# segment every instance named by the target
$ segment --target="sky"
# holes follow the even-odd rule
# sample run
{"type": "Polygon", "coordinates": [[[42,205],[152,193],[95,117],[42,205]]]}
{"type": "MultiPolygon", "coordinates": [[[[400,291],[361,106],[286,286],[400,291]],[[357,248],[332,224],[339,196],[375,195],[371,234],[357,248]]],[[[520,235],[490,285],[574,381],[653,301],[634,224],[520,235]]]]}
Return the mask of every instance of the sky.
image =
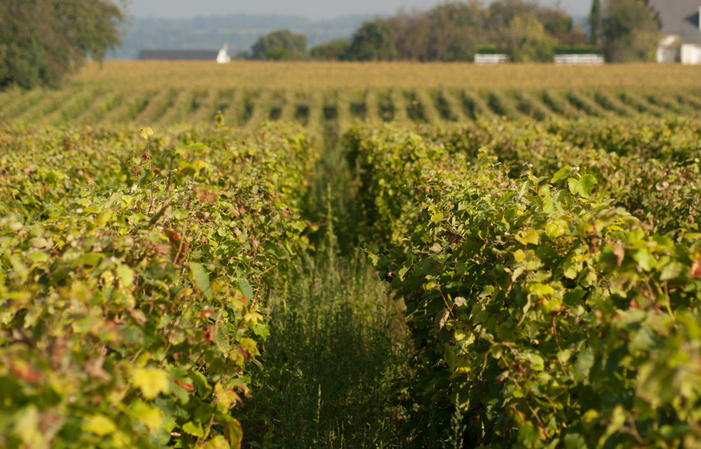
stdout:
{"type": "MultiPolygon", "coordinates": [[[[317,20],[337,17],[354,14],[394,14],[400,7],[426,9],[437,4],[443,3],[443,0],[130,0],[130,14],[135,17],[186,18],[198,16],[238,14],[269,14],[302,16],[317,20]]],[[[591,0],[561,0],[562,7],[572,14],[580,16],[587,14],[591,4],[591,0]]],[[[539,0],[544,4],[554,4],[556,0],[539,0]]]]}

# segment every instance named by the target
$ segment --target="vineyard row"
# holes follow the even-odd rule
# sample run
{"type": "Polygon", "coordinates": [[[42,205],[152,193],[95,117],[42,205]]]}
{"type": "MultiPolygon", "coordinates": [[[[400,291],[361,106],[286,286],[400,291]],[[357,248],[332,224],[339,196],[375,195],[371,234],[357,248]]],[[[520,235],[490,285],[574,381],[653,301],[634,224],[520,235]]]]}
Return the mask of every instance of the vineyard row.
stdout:
{"type": "Polygon", "coordinates": [[[456,122],[503,117],[510,120],[544,120],[550,118],[576,119],[589,117],[608,118],[656,117],[679,116],[696,117],[701,109],[701,95],[678,91],[670,93],[646,93],[606,90],[560,92],[556,91],[488,91],[447,89],[435,90],[371,89],[353,92],[338,91],[316,92],[233,89],[227,90],[169,88],[156,91],[131,91],[70,88],[58,91],[9,92],[0,96],[0,120],[7,122],[39,123],[53,125],[76,124],[104,125],[133,123],[138,125],[146,123],[161,126],[186,123],[213,122],[220,112],[228,125],[252,130],[264,120],[296,121],[312,129],[324,122],[337,123],[341,129],[347,129],[352,121],[419,122],[435,123],[456,122]]]}

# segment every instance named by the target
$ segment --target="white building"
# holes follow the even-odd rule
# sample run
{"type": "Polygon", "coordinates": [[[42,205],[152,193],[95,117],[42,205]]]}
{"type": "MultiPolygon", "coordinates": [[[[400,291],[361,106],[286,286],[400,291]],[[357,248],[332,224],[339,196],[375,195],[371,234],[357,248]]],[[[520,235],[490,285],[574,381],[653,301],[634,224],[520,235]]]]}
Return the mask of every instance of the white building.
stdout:
{"type": "Polygon", "coordinates": [[[674,63],[679,62],[692,65],[701,65],[701,0],[648,0],[649,6],[655,11],[664,36],[657,50],[657,61],[661,63],[674,63]]]}
{"type": "Polygon", "coordinates": [[[228,44],[225,44],[221,50],[219,52],[215,61],[219,64],[227,64],[231,62],[231,58],[228,53],[228,44]]]}

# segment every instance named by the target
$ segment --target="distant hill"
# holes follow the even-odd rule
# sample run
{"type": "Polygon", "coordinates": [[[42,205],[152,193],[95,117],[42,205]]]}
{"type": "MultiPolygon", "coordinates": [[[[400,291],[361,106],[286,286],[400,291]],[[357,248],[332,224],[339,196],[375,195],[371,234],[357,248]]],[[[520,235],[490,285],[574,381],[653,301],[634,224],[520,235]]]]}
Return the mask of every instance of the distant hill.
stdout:
{"type": "Polygon", "coordinates": [[[133,18],[126,28],[122,47],[108,55],[108,59],[132,60],[136,58],[141,49],[218,49],[225,43],[229,44],[230,54],[248,50],[260,36],[275,30],[285,29],[304,34],[308,37],[310,47],[334,39],[351,37],[364,21],[377,17],[377,15],[359,15],[345,16],[333,19],[314,21],[303,17],[270,15],[240,15],[200,17],[185,20],[150,18],[133,18]]]}

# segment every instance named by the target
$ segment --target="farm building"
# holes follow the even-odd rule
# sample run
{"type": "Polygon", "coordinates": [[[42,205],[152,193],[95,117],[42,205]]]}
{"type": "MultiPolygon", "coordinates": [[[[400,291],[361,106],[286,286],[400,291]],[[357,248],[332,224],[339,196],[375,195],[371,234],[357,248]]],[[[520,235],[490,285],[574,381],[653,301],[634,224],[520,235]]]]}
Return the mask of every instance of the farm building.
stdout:
{"type": "Polygon", "coordinates": [[[656,14],[664,36],[657,50],[657,61],[661,63],[673,63],[678,62],[696,65],[701,64],[701,0],[649,0],[649,4],[656,14]]]}
{"type": "Polygon", "coordinates": [[[155,60],[178,61],[215,61],[221,64],[228,63],[232,60],[228,54],[228,46],[225,44],[221,50],[194,50],[153,49],[145,50],[141,50],[138,56],[137,60],[155,60]]]}

